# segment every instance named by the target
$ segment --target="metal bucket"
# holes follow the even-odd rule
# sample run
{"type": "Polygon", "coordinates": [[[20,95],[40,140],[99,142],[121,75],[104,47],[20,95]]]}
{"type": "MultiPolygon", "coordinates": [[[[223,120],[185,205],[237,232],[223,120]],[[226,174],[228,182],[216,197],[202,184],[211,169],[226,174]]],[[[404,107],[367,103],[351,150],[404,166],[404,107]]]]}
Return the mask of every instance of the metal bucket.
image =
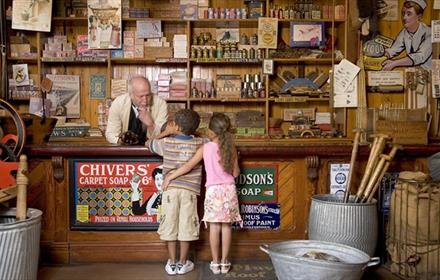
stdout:
{"type": "Polygon", "coordinates": [[[373,257],[377,243],[378,229],[378,221],[376,201],[369,203],[350,203],[354,197],[350,197],[349,203],[343,203],[341,197],[334,195],[325,194],[323,195],[317,195],[313,196],[310,210],[308,232],[310,240],[319,240],[344,244],[361,250],[373,257]]]}
{"type": "Polygon", "coordinates": [[[0,279],[28,280],[37,279],[41,222],[42,211],[36,209],[28,208],[27,213],[27,219],[22,221],[16,221],[16,208],[12,209],[0,210],[0,279]]]}
{"type": "Polygon", "coordinates": [[[361,279],[363,272],[366,267],[376,265],[380,263],[380,259],[377,257],[371,258],[363,252],[355,248],[340,244],[320,241],[296,240],[298,241],[288,241],[260,246],[261,250],[270,255],[278,280],[308,280],[312,279],[317,280],[323,279],[342,280],[356,280],[361,279]],[[323,260],[301,257],[311,251],[316,251],[328,254],[338,258],[341,262],[335,262],[323,260]]]}

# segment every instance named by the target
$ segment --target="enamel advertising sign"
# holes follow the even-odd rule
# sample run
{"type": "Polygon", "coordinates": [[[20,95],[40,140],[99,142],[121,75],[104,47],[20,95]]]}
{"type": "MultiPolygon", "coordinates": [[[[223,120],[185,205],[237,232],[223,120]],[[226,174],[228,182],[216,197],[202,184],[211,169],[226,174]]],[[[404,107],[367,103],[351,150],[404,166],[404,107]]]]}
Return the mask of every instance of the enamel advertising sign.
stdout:
{"type": "Polygon", "coordinates": [[[72,229],[122,229],[127,228],[156,229],[158,225],[158,217],[160,213],[162,174],[162,160],[158,158],[140,160],[141,159],[71,159],[69,163],[70,168],[71,224],[72,229]]]}

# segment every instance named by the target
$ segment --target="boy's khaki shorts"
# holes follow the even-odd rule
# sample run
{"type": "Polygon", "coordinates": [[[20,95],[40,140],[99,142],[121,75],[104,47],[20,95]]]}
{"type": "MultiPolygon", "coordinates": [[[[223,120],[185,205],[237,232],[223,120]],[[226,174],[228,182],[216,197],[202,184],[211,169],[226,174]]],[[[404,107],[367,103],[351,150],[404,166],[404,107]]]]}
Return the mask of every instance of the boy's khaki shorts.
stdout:
{"type": "Polygon", "coordinates": [[[161,240],[170,241],[191,241],[199,239],[199,220],[197,212],[197,195],[193,192],[188,190],[172,188],[165,191],[162,196],[161,217],[158,232],[161,240]]]}

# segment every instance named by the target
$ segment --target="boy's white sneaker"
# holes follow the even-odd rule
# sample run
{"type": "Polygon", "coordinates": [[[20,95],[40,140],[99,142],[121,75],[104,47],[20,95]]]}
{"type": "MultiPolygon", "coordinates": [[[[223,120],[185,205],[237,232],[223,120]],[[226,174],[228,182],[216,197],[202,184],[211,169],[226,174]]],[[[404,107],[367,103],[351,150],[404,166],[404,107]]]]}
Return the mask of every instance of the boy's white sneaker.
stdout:
{"type": "Polygon", "coordinates": [[[192,261],[188,260],[187,260],[185,264],[180,264],[180,262],[177,266],[177,274],[181,275],[184,274],[185,274],[193,270],[194,270],[194,263],[192,261]]]}
{"type": "Polygon", "coordinates": [[[169,258],[165,267],[165,269],[168,275],[176,275],[177,273],[177,266],[174,262],[174,265],[169,258]]]}

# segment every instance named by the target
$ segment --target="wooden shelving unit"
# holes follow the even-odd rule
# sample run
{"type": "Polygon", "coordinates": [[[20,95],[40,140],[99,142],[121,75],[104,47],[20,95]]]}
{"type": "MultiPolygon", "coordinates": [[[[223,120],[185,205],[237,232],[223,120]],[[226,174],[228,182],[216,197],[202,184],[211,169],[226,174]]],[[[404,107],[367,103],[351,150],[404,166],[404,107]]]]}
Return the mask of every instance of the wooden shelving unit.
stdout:
{"type": "MultiPolygon", "coordinates": [[[[270,89],[277,74],[288,71],[297,76],[303,71],[308,72],[312,71],[327,72],[339,61],[335,57],[327,58],[302,57],[294,58],[273,58],[275,70],[275,76],[262,75],[262,60],[243,61],[235,60],[213,60],[192,58],[173,60],[150,58],[113,58],[109,56],[103,61],[55,61],[42,58],[43,43],[45,38],[57,34],[65,34],[75,46],[77,34],[87,34],[87,17],[65,17],[53,16],[52,21],[52,33],[26,31],[25,34],[30,37],[32,45],[36,47],[39,55],[37,58],[15,58],[11,57],[7,59],[9,64],[20,63],[28,63],[30,74],[36,74],[41,78],[52,71],[63,73],[81,75],[81,118],[97,127],[97,115],[96,110],[98,103],[102,101],[89,99],[89,76],[93,74],[107,75],[107,96],[110,97],[110,84],[112,78],[124,78],[116,76],[119,69],[126,67],[131,72],[145,71],[146,68],[163,69],[159,71],[183,70],[187,71],[187,83],[189,87],[196,71],[207,71],[213,75],[220,74],[238,74],[242,76],[246,74],[260,74],[265,86],[265,98],[248,98],[232,99],[210,98],[191,98],[189,89],[186,98],[168,98],[166,102],[175,103],[183,103],[187,107],[200,111],[216,111],[237,112],[243,110],[258,110],[264,113],[266,118],[266,132],[269,132],[269,118],[282,116],[282,111],[287,108],[302,108],[313,107],[322,112],[334,112],[331,103],[331,97],[319,98],[303,96],[298,96],[287,102],[280,99],[269,96],[270,89]]],[[[258,18],[244,19],[211,19],[185,20],[177,18],[154,18],[162,21],[162,30],[167,40],[171,41],[174,34],[187,34],[188,55],[192,44],[192,37],[203,32],[209,32],[215,36],[215,28],[237,28],[248,36],[258,32],[258,18]]],[[[348,41],[347,36],[348,20],[331,19],[279,19],[279,37],[288,43],[290,22],[323,22],[328,32],[337,36],[336,42],[328,52],[332,54],[337,49],[346,55],[348,41]]],[[[345,5],[345,18],[348,18],[348,0],[315,0],[316,4],[323,5],[345,5]]],[[[244,7],[243,1],[228,1],[212,0],[212,7],[244,7]]],[[[292,1],[282,0],[266,0],[265,11],[267,16],[272,5],[283,7],[292,5],[292,1]]],[[[123,30],[135,30],[137,20],[148,20],[148,18],[123,18],[123,30]]],[[[129,3],[134,7],[152,7],[154,1],[133,0],[129,3]]],[[[265,50],[266,57],[270,51],[265,50]]]]}

